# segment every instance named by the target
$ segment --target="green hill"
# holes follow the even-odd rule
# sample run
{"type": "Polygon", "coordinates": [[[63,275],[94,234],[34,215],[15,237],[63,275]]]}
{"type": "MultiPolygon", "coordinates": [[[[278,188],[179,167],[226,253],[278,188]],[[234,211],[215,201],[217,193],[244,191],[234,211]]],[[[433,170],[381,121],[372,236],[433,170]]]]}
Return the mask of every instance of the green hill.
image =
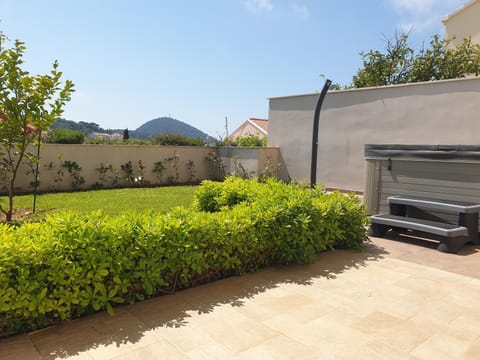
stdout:
{"type": "Polygon", "coordinates": [[[58,118],[55,123],[50,126],[50,129],[63,129],[76,130],[81,131],[88,135],[93,132],[105,132],[98,124],[94,123],[89,123],[81,121],[77,123],[77,122],[60,118],[58,118]]]}
{"type": "Polygon", "coordinates": [[[179,120],[174,119],[169,117],[161,117],[149,121],[139,127],[133,132],[133,136],[139,138],[149,138],[152,136],[164,134],[180,134],[192,138],[201,138],[207,142],[215,141],[215,139],[203,132],[194,127],[179,120]]]}

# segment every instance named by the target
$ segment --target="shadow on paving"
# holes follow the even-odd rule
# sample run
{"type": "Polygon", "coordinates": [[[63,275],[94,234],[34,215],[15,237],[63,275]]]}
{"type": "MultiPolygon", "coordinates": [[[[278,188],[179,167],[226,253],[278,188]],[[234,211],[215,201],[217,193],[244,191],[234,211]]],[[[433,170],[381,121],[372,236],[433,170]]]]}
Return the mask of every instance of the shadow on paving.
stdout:
{"type": "MultiPolygon", "coordinates": [[[[429,249],[436,250],[442,238],[438,236],[429,233],[427,238],[426,235],[420,232],[410,231],[406,234],[396,232],[391,230],[386,234],[384,238],[388,240],[399,242],[416,246],[429,249]]],[[[476,245],[471,243],[468,243],[460,249],[456,255],[461,256],[466,256],[474,254],[480,251],[480,245],[476,245]]]]}
{"type": "MultiPolygon", "coordinates": [[[[293,284],[301,286],[311,286],[315,279],[334,279],[340,274],[348,270],[364,267],[370,262],[383,259],[389,252],[369,242],[364,251],[337,250],[320,254],[316,262],[312,264],[272,267],[242,276],[236,276],[150,299],[131,305],[116,307],[116,316],[110,316],[104,312],[74,320],[29,334],[30,338],[42,357],[46,359],[61,358],[76,355],[82,352],[113,344],[118,347],[122,344],[134,344],[140,341],[146,332],[160,328],[179,328],[189,324],[189,318],[196,314],[205,314],[213,312],[216,307],[223,305],[230,305],[234,307],[243,307],[246,301],[283,284],[293,284]]],[[[0,341],[0,348],[5,345],[0,341]]]]}

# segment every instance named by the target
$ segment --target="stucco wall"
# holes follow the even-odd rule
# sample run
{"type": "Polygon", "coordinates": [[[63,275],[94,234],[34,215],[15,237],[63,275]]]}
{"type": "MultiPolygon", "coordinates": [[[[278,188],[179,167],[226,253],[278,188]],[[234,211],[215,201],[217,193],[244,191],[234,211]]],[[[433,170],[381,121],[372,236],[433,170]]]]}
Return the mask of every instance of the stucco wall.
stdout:
{"type": "MultiPolygon", "coordinates": [[[[332,92],[327,94],[320,117],[317,181],[333,188],[359,191],[363,191],[364,173],[363,145],[367,143],[420,144],[480,144],[480,77],[474,78],[441,81],[384,87],[332,92]]],[[[319,93],[306,95],[272,98],[269,103],[269,127],[268,146],[280,147],[280,155],[284,164],[282,176],[294,178],[298,180],[310,179],[311,144],[314,110],[319,93]]]]}
{"type": "Polygon", "coordinates": [[[445,28],[447,38],[456,38],[453,42],[454,44],[458,44],[462,42],[464,38],[472,37],[471,38],[474,43],[480,44],[480,1],[477,0],[467,4],[464,8],[460,9],[449,16],[445,19],[443,21],[445,28]]]}
{"type": "MultiPolygon", "coordinates": [[[[248,174],[257,175],[261,173],[265,167],[269,166],[269,158],[274,162],[279,162],[278,149],[266,148],[232,148],[194,147],[146,146],[120,145],[91,145],[87,144],[75,145],[45,144],[41,151],[39,169],[40,191],[63,191],[72,189],[72,178],[69,174],[67,169],[61,166],[63,161],[76,162],[81,168],[79,175],[85,179],[85,183],[81,185],[78,189],[91,189],[95,183],[101,183],[106,188],[112,187],[111,179],[118,175],[119,185],[124,186],[129,185],[126,179],[126,174],[120,167],[131,160],[134,171],[134,176],[139,177],[139,170],[138,161],[141,160],[145,168],[143,172],[144,180],[153,185],[176,183],[196,182],[210,178],[214,175],[211,165],[214,158],[221,159],[225,165],[228,173],[233,171],[233,157],[238,165],[242,166],[248,174]],[[111,165],[116,170],[106,172],[104,182],[100,178],[98,169],[101,163],[111,165]],[[153,171],[155,163],[161,161],[165,168],[161,178],[153,171]],[[59,174],[60,169],[63,175],[59,174]]],[[[26,175],[28,168],[22,167],[19,172],[19,177],[17,183],[18,190],[28,192],[33,189],[30,183],[34,180],[33,174],[26,175]]]]}

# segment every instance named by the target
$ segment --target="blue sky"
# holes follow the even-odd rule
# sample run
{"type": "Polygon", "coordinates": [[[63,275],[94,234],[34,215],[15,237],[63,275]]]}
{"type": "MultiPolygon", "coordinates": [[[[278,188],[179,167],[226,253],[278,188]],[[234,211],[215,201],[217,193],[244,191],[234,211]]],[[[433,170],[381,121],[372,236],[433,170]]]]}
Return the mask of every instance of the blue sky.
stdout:
{"type": "Polygon", "coordinates": [[[436,33],[445,34],[441,19],[463,4],[468,0],[234,0],[129,0],[87,0],[79,1],[57,0],[0,0],[0,30],[11,39],[22,39],[27,46],[25,67],[33,74],[49,72],[53,60],[58,59],[65,78],[75,82],[76,91],[62,116],[70,120],[94,122],[105,128],[136,128],[146,121],[162,116],[170,116],[188,123],[216,137],[224,135],[227,116],[230,132],[250,117],[268,118],[268,97],[319,92],[324,82],[321,73],[339,84],[348,84],[362,62],[358,52],[384,48],[384,36],[392,38],[396,31],[412,29],[412,44],[419,46],[436,33]]]}

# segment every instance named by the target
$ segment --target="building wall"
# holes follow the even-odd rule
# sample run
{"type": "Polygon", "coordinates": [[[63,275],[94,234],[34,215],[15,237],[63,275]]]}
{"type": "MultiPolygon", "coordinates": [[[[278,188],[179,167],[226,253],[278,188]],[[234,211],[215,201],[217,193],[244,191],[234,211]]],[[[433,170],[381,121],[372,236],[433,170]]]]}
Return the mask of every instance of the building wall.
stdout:
{"type": "Polygon", "coordinates": [[[463,8],[454,13],[443,20],[445,27],[447,38],[454,38],[455,36],[454,44],[459,44],[466,38],[471,37],[472,41],[477,44],[480,44],[480,1],[476,0],[469,3],[463,8]]]}
{"type": "MultiPolygon", "coordinates": [[[[364,180],[364,144],[480,144],[480,77],[373,88],[331,92],[326,96],[320,117],[317,174],[317,181],[331,188],[362,191],[364,180]]],[[[301,181],[310,179],[311,146],[314,110],[319,93],[269,99],[269,126],[268,145],[274,147],[279,147],[282,166],[282,178],[290,177],[301,181]]]]}
{"type": "MultiPolygon", "coordinates": [[[[111,178],[118,175],[119,185],[124,186],[132,185],[126,181],[126,173],[120,168],[131,160],[134,170],[134,176],[139,177],[139,159],[144,167],[143,176],[148,183],[154,185],[168,184],[173,182],[182,183],[196,182],[218,176],[218,172],[212,169],[212,163],[218,164],[220,160],[228,173],[233,172],[235,166],[244,168],[246,173],[250,175],[258,175],[272,162],[279,163],[279,150],[270,148],[238,148],[191,147],[116,145],[94,145],[87,144],[75,145],[45,144],[41,151],[39,167],[39,178],[40,184],[39,191],[61,191],[72,190],[72,178],[66,168],[62,168],[61,164],[65,161],[74,162],[81,168],[79,175],[85,179],[85,183],[81,185],[79,189],[91,189],[97,183],[102,183],[98,169],[102,163],[112,165],[115,171],[108,171],[103,182],[103,187],[107,188],[111,187],[111,178]],[[154,171],[155,163],[161,161],[164,168],[161,179],[154,171]]],[[[29,192],[33,189],[31,183],[34,179],[34,174],[26,175],[28,168],[24,166],[18,172],[17,190],[23,192],[29,192]]]]}

